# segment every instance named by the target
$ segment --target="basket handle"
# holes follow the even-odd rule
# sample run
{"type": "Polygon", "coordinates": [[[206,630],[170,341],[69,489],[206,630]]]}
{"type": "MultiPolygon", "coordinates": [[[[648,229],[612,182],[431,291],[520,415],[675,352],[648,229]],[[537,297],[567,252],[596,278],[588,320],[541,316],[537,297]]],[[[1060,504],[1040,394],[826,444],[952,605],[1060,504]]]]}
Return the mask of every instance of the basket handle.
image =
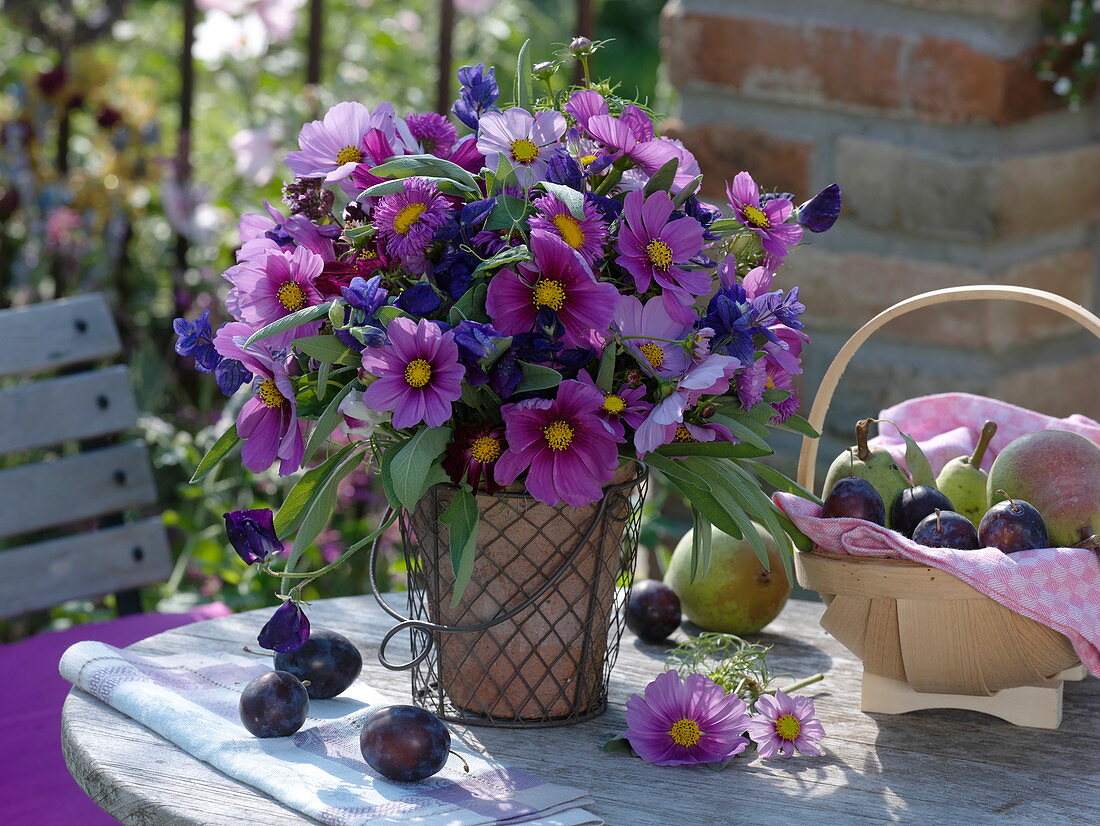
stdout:
{"type": "MultiPolygon", "coordinates": [[[[977,285],[949,288],[923,293],[904,300],[880,312],[856,331],[840,350],[824,374],[808,417],[809,423],[820,433],[837,386],[850,360],[869,337],[888,322],[919,309],[944,304],[975,300],[1000,300],[1017,301],[1051,309],[1076,321],[1100,339],[1100,318],[1064,297],[1045,291],[1024,287],[989,285],[977,285]]],[[[815,483],[816,463],[820,440],[804,436],[800,454],[797,479],[802,486],[812,491],[815,483]]]]}

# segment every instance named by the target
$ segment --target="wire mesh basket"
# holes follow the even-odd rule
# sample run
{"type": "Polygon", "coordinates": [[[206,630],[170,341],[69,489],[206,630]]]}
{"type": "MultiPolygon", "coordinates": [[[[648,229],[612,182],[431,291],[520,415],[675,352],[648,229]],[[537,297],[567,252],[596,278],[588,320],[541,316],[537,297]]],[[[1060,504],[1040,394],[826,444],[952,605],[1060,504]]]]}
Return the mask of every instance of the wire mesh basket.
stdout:
{"type": "Polygon", "coordinates": [[[531,727],[567,725],[595,717],[606,708],[607,688],[623,627],[623,610],[636,554],[640,516],[647,483],[647,470],[629,463],[607,487],[603,500],[585,507],[548,506],[521,492],[477,496],[480,516],[472,577],[460,599],[453,604],[455,576],[450,553],[448,526],[438,521],[456,492],[452,485],[435,485],[411,514],[404,511],[399,519],[409,579],[408,616],[401,621],[384,639],[378,654],[385,667],[411,669],[413,701],[445,719],[468,724],[531,727]],[[385,643],[404,628],[410,630],[411,661],[396,665],[385,660],[385,643]]]}

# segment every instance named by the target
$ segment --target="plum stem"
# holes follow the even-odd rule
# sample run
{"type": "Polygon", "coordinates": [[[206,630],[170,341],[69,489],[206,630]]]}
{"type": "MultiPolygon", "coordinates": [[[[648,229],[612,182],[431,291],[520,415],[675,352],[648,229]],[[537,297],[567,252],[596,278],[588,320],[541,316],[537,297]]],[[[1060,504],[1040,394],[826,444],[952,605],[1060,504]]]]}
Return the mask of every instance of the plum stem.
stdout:
{"type": "Polygon", "coordinates": [[[1006,492],[1004,489],[999,489],[995,492],[1000,495],[1009,502],[1010,508],[1013,513],[1019,513],[1021,509],[1006,492]]]}
{"type": "Polygon", "coordinates": [[[998,425],[992,421],[986,421],[983,426],[978,441],[972,454],[969,460],[969,464],[974,467],[979,467],[983,459],[987,449],[993,437],[997,433],[998,425]]]}
{"type": "Polygon", "coordinates": [[[939,508],[935,508],[936,521],[937,525],[936,530],[937,534],[942,534],[941,511],[939,508]]]}
{"type": "Polygon", "coordinates": [[[452,749],[450,749],[449,753],[454,755],[462,762],[465,772],[469,773],[471,770],[469,765],[465,758],[460,754],[452,749]]]}
{"type": "Polygon", "coordinates": [[[248,653],[259,656],[274,657],[274,652],[264,651],[260,651],[253,649],[246,645],[243,646],[243,650],[248,653]]]}

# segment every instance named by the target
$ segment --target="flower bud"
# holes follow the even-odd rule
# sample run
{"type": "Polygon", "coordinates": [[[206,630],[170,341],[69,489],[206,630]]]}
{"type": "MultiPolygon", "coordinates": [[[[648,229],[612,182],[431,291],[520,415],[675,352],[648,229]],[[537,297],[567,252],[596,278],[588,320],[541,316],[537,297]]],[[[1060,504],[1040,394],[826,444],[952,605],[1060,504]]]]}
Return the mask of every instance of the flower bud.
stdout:
{"type": "Polygon", "coordinates": [[[569,50],[575,57],[582,57],[590,55],[594,52],[594,44],[590,38],[582,36],[577,36],[571,42],[569,46],[569,50]]]}
{"type": "Polygon", "coordinates": [[[546,61],[536,64],[533,68],[533,73],[536,78],[545,82],[549,80],[556,72],[558,68],[558,63],[551,61],[546,61]]]}
{"type": "Polygon", "coordinates": [[[626,379],[627,383],[633,386],[640,385],[642,380],[640,371],[631,369],[626,375],[626,379]]]}
{"type": "Polygon", "coordinates": [[[701,409],[700,414],[701,418],[708,419],[714,416],[717,411],[716,405],[712,404],[707,404],[701,409]]]}

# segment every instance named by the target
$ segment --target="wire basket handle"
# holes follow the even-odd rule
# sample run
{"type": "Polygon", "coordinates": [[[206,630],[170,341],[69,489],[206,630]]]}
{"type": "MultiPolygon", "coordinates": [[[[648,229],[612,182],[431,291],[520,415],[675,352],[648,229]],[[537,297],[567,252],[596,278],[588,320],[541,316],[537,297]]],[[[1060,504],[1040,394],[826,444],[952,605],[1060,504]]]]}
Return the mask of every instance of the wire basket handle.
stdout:
{"type": "MultiPolygon", "coordinates": [[[[1051,309],[1076,321],[1100,339],[1100,318],[1068,299],[1046,291],[1022,287],[990,285],[977,285],[943,289],[920,294],[902,301],[884,310],[863,325],[843,346],[826,371],[816,394],[808,419],[816,431],[821,432],[828,409],[839,382],[852,357],[871,335],[887,323],[913,311],[937,305],[974,300],[1000,300],[1017,301],[1051,309]]],[[[814,488],[819,440],[804,436],[800,454],[797,481],[811,492],[814,488]]]]}

